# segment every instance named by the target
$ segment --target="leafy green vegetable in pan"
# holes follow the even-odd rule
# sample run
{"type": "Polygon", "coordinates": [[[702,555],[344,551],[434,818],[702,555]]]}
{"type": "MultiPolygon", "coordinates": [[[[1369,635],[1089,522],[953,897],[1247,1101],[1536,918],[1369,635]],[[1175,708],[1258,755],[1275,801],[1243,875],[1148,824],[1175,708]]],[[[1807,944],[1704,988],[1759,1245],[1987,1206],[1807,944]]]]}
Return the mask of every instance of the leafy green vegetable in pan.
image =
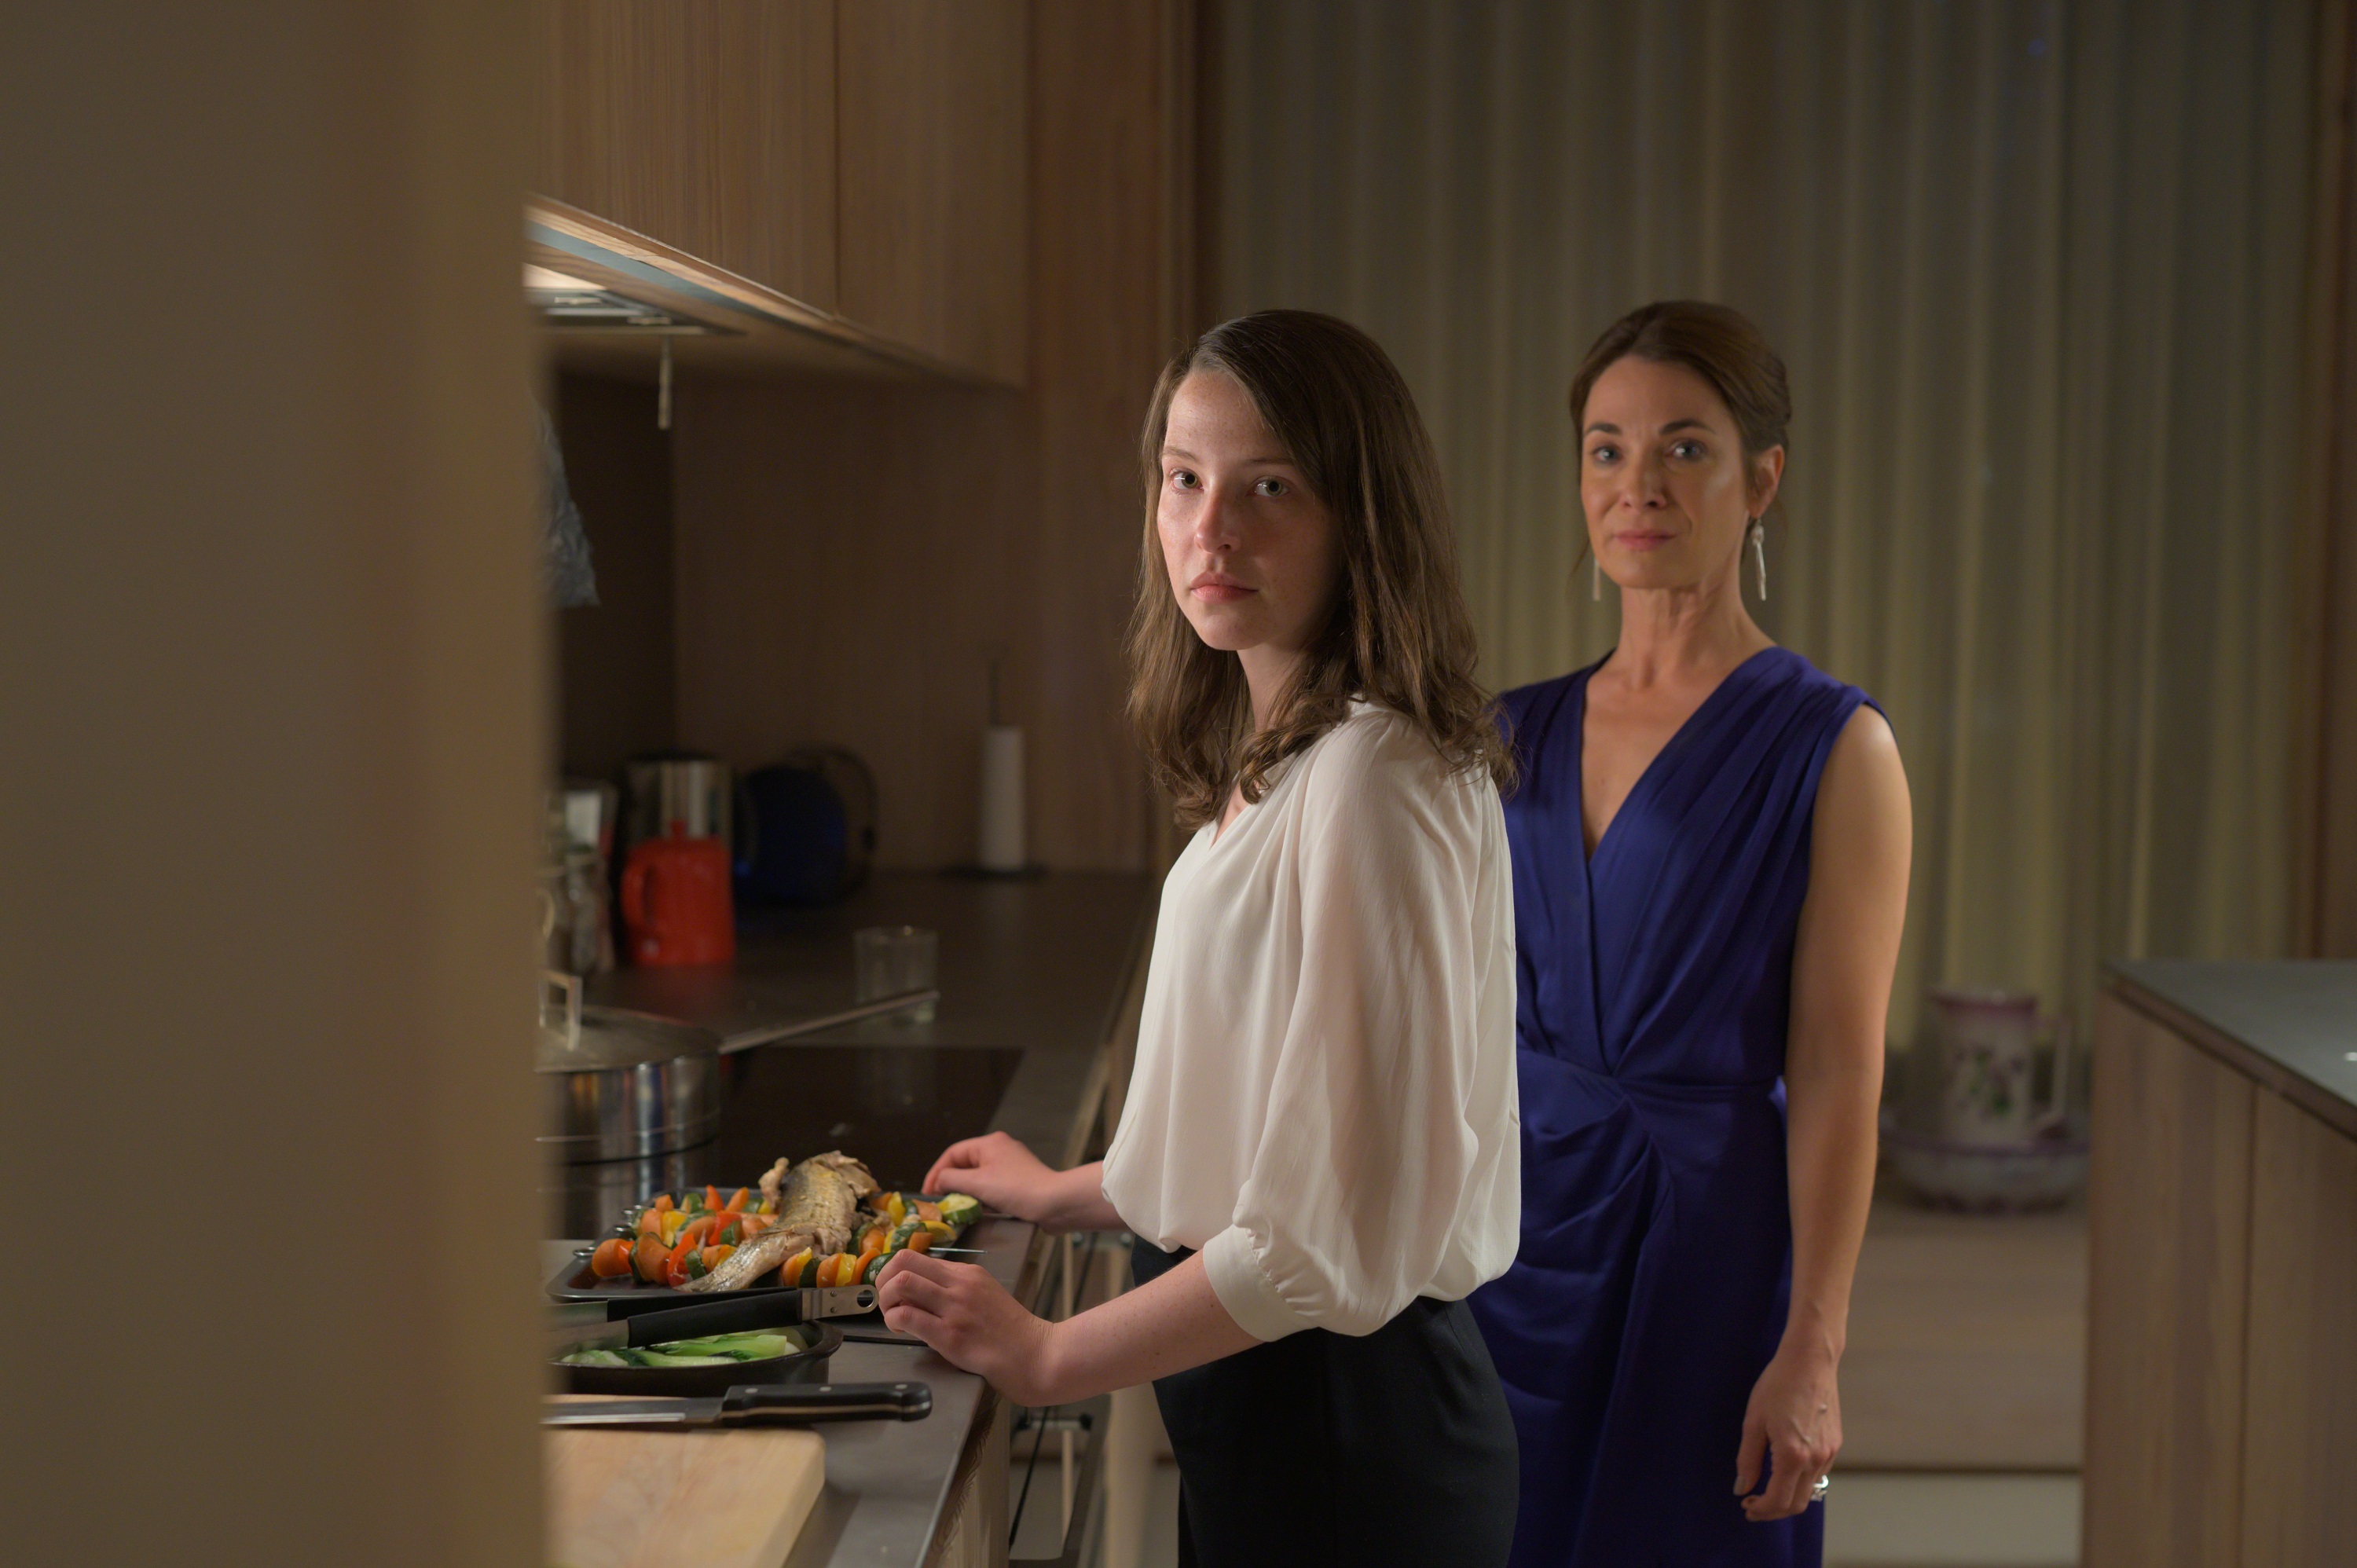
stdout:
{"type": "Polygon", "coordinates": [[[712,1366],[771,1359],[793,1353],[803,1348],[794,1336],[768,1329],[663,1343],[651,1347],[576,1351],[563,1358],[561,1364],[581,1366],[659,1368],[712,1366]]]}

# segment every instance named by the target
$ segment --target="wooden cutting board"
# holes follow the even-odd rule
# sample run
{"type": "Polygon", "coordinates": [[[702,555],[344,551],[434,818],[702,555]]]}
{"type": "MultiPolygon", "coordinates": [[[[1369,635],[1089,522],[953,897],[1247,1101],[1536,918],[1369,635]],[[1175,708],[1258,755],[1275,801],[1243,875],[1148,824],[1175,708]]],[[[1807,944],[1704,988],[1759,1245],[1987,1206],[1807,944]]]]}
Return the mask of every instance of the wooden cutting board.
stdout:
{"type": "Polygon", "coordinates": [[[784,1562],[824,1482],[823,1443],[818,1433],[795,1427],[727,1431],[648,1432],[588,1429],[544,1429],[548,1563],[560,1568],[777,1568],[784,1562]]]}

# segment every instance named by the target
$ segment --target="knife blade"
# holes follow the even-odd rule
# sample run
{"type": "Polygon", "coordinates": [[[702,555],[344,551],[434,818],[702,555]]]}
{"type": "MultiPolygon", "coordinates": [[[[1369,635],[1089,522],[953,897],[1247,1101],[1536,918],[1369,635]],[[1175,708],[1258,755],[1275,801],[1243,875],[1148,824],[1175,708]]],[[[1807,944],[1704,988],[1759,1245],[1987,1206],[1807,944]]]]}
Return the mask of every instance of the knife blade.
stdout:
{"type": "Polygon", "coordinates": [[[561,1356],[574,1351],[633,1348],[723,1334],[748,1332],[867,1312],[876,1306],[876,1286],[863,1285],[762,1292],[747,1297],[647,1310],[625,1310],[635,1305],[614,1301],[605,1308],[611,1320],[568,1321],[561,1317],[550,1331],[551,1355],[561,1356]]]}
{"type": "Polygon", "coordinates": [[[932,1390],[925,1383],[898,1382],[831,1385],[737,1385],[720,1398],[559,1401],[544,1401],[542,1423],[550,1426],[612,1426],[683,1428],[809,1423],[866,1419],[923,1420],[931,1413],[932,1390]]]}

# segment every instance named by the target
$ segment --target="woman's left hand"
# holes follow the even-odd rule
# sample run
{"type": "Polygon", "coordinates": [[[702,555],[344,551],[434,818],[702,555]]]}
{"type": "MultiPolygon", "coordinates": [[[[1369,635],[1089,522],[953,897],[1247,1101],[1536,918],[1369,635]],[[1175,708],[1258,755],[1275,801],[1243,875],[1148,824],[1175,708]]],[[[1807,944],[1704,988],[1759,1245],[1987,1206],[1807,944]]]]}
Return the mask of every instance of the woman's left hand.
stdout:
{"type": "Polygon", "coordinates": [[[1062,1402],[1056,1391],[1052,1351],[1054,1326],[1026,1310],[983,1268],[934,1258],[921,1251],[903,1251],[892,1256],[879,1274],[878,1300],[887,1327],[914,1335],[958,1368],[984,1377],[1014,1402],[1034,1409],[1062,1402]]]}
{"type": "Polygon", "coordinates": [[[1781,1345],[1752,1390],[1743,1423],[1735,1489],[1750,1521],[1764,1522],[1798,1515],[1813,1500],[1813,1483],[1828,1472],[1843,1444],[1835,1363],[1831,1352],[1789,1342],[1781,1345]],[[1760,1484],[1762,1457],[1770,1458],[1767,1488],[1751,1496],[1760,1484]]]}

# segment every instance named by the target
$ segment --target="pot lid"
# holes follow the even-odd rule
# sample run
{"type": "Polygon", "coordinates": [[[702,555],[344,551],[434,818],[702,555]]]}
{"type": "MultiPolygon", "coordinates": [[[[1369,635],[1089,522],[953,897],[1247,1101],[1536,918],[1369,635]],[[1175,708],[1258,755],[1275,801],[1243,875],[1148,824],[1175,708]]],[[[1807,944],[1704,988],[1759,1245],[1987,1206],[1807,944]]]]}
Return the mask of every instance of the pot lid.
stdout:
{"type": "Polygon", "coordinates": [[[718,1055],[722,1040],[715,1032],[680,1021],[614,1007],[593,1005],[581,1007],[577,1036],[564,1029],[544,1026],[540,1030],[535,1070],[547,1073],[627,1068],[694,1056],[718,1055]]]}

